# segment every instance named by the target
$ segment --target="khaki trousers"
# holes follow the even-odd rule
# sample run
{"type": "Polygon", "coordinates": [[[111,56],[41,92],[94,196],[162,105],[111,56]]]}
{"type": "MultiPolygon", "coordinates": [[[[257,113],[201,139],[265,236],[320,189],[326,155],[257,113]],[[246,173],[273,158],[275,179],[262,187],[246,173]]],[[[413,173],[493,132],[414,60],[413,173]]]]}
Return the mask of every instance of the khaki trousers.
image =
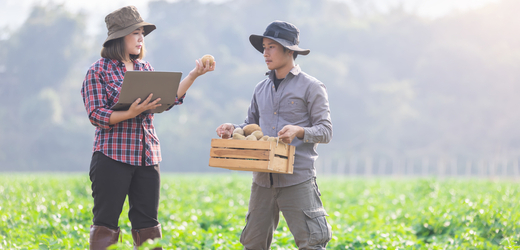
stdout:
{"type": "Polygon", "coordinates": [[[332,236],[331,228],[324,217],[328,216],[321,201],[318,187],[314,178],[299,184],[292,186],[280,188],[265,188],[253,183],[251,190],[251,195],[249,205],[249,210],[246,216],[246,225],[241,234],[240,242],[244,245],[245,249],[260,250],[266,250],[270,248],[274,232],[278,226],[280,210],[285,219],[299,249],[324,249],[332,236]]]}

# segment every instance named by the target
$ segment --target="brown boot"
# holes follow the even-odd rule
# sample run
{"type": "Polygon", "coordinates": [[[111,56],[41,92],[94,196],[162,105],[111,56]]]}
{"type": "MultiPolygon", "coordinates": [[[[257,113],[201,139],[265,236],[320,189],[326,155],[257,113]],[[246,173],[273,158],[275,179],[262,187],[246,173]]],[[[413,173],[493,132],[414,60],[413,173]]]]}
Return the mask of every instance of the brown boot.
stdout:
{"type": "MultiPolygon", "coordinates": [[[[139,246],[144,242],[149,239],[162,238],[161,227],[160,223],[157,226],[153,227],[138,229],[132,229],[132,235],[134,242],[134,249],[138,249],[139,246]]],[[[162,250],[161,246],[153,249],[154,250],[162,250]]]]}
{"type": "Polygon", "coordinates": [[[90,230],[90,241],[89,239],[90,246],[90,250],[104,250],[109,246],[113,244],[117,243],[118,238],[120,233],[120,229],[114,230],[103,226],[91,225],[90,230]]]}

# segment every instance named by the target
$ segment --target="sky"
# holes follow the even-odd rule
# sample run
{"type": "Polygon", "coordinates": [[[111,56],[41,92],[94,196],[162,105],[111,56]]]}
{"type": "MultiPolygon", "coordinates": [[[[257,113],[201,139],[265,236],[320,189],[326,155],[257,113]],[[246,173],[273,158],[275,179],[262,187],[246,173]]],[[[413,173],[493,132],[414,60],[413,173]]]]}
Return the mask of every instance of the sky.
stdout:
{"type": "MultiPolygon", "coordinates": [[[[62,4],[69,10],[73,12],[85,11],[89,17],[87,27],[87,31],[92,34],[98,33],[100,27],[104,27],[104,18],[107,14],[116,9],[123,6],[131,5],[135,5],[145,20],[148,14],[147,4],[151,0],[56,0],[0,0],[0,33],[6,30],[15,30],[22,24],[28,16],[32,6],[40,4],[44,5],[50,3],[62,4]]],[[[401,4],[408,10],[412,11],[429,18],[437,18],[455,11],[462,11],[474,8],[477,8],[489,3],[499,1],[497,0],[372,0],[376,3],[377,8],[384,11],[390,7],[401,4]]],[[[363,0],[334,0],[337,1],[343,1],[349,3],[356,3],[363,2],[363,0]]],[[[202,2],[224,2],[228,0],[198,0],[202,2]]]]}

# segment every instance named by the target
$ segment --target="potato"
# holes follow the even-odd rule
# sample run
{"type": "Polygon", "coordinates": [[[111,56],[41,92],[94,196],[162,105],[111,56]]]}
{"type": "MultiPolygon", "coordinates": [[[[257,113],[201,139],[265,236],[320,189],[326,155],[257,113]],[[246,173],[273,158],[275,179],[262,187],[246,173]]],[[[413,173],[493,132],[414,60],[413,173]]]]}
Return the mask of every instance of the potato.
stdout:
{"type": "Polygon", "coordinates": [[[256,136],[252,135],[250,135],[246,137],[245,140],[257,141],[257,140],[256,136]]]}
{"type": "Polygon", "coordinates": [[[279,141],[279,138],[277,137],[270,137],[266,140],[270,141],[277,142],[279,141]]]}
{"type": "Polygon", "coordinates": [[[244,135],[236,133],[234,133],[232,137],[232,139],[239,140],[244,140],[246,139],[244,135]]]}
{"type": "Polygon", "coordinates": [[[261,130],[258,130],[253,132],[250,134],[253,135],[258,139],[256,140],[259,140],[264,136],[261,130]]]}
{"type": "Polygon", "coordinates": [[[267,141],[269,137],[270,136],[263,136],[263,137],[258,140],[260,141],[267,141]]]}
{"type": "Polygon", "coordinates": [[[237,133],[238,134],[244,135],[244,132],[242,128],[236,128],[235,130],[234,128],[233,134],[237,133]]]}
{"type": "Polygon", "coordinates": [[[204,55],[201,59],[202,64],[205,68],[206,65],[206,62],[210,61],[209,62],[209,67],[211,67],[214,63],[214,57],[212,55],[208,54],[204,55]]]}
{"type": "Polygon", "coordinates": [[[255,131],[261,131],[261,129],[259,125],[255,124],[250,124],[246,125],[243,129],[245,137],[246,136],[250,135],[251,134],[255,131]]]}

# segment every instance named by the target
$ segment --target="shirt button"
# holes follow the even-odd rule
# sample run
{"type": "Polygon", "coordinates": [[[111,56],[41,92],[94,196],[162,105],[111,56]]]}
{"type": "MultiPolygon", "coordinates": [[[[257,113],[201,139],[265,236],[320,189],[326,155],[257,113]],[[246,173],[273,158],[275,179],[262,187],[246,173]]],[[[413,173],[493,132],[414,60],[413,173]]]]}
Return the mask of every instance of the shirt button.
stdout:
{"type": "Polygon", "coordinates": [[[294,101],[292,101],[291,104],[294,104],[294,101]]]}
{"type": "Polygon", "coordinates": [[[276,127],[272,127],[273,131],[275,128],[276,127]]]}
{"type": "Polygon", "coordinates": [[[275,116],[277,113],[278,112],[274,112],[275,116]]]}

